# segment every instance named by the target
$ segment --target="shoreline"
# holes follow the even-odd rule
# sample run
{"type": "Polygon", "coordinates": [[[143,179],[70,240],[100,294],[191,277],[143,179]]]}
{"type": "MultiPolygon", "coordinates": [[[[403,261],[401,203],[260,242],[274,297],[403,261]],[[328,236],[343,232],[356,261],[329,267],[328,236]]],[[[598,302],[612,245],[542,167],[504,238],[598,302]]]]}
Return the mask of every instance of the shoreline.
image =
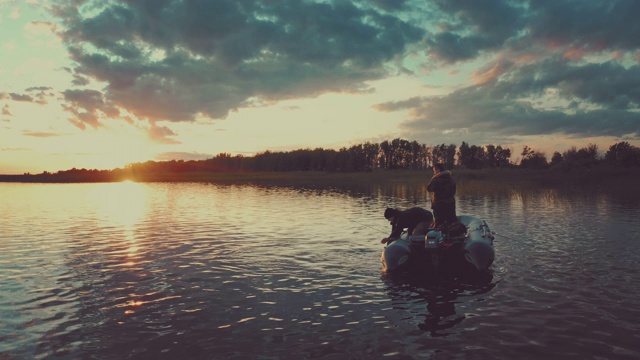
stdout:
{"type": "MultiPolygon", "coordinates": [[[[91,172],[72,174],[0,175],[0,182],[29,183],[85,183],[130,181],[146,183],[155,182],[198,182],[228,184],[246,184],[296,186],[331,186],[382,185],[403,185],[415,187],[426,186],[432,175],[431,170],[382,170],[370,172],[335,172],[313,171],[271,172],[207,172],[165,173],[91,172]]],[[[460,191],[485,191],[489,192],[502,191],[509,188],[524,189],[534,189],[547,188],[565,190],[606,191],[640,198],[640,190],[637,186],[640,181],[640,168],[624,168],[604,166],[568,170],[486,169],[479,170],[453,169],[452,173],[460,191]]]]}

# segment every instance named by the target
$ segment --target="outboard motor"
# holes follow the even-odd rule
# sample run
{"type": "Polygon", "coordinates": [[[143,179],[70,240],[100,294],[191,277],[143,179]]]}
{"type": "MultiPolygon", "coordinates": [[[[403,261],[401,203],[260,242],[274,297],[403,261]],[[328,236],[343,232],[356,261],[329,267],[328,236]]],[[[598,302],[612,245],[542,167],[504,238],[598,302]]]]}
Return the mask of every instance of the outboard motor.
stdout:
{"type": "Polygon", "coordinates": [[[427,234],[425,238],[425,249],[428,250],[433,249],[437,249],[439,248],[441,244],[443,239],[443,235],[441,231],[435,230],[430,230],[427,234]]]}
{"type": "Polygon", "coordinates": [[[425,249],[433,267],[435,269],[439,267],[439,257],[440,259],[439,249],[443,242],[444,236],[441,231],[435,230],[430,230],[427,234],[425,238],[425,249]]]}

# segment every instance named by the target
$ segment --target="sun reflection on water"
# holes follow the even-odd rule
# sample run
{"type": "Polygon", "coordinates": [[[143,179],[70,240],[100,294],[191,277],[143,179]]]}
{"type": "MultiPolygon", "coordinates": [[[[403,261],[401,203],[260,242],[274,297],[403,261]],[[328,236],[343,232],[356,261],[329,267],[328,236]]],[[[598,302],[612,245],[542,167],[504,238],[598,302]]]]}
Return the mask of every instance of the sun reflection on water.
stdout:
{"type": "Polygon", "coordinates": [[[119,248],[114,254],[121,258],[119,266],[132,267],[137,266],[144,252],[137,236],[140,231],[140,225],[144,222],[149,210],[149,189],[147,185],[130,181],[102,184],[94,187],[90,195],[95,207],[94,211],[98,220],[104,228],[113,229],[114,233],[113,244],[119,248]]]}
{"type": "MultiPolygon", "coordinates": [[[[132,231],[135,225],[139,223],[147,211],[148,199],[148,190],[147,185],[130,181],[125,181],[118,183],[111,183],[103,184],[94,188],[92,194],[96,210],[101,219],[110,222],[110,226],[122,228],[126,231],[132,231]]],[[[134,234],[127,234],[131,236],[134,234]]]]}

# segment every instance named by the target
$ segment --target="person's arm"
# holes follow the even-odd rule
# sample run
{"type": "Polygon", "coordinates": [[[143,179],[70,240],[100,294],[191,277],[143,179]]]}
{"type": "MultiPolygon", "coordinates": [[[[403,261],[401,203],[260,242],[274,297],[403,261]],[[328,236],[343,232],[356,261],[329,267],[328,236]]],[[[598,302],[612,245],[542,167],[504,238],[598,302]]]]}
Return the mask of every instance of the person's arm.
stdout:
{"type": "Polygon", "coordinates": [[[400,237],[404,228],[403,227],[399,225],[399,220],[397,217],[392,225],[392,231],[390,235],[382,240],[381,243],[390,243],[394,241],[400,237]]]}
{"type": "Polygon", "coordinates": [[[435,178],[432,178],[427,187],[427,190],[430,192],[432,192],[436,191],[438,184],[439,180],[434,177],[435,178]]]}
{"type": "Polygon", "coordinates": [[[402,235],[403,228],[396,223],[393,228],[391,233],[388,238],[394,240],[400,237],[401,233],[402,235]]]}

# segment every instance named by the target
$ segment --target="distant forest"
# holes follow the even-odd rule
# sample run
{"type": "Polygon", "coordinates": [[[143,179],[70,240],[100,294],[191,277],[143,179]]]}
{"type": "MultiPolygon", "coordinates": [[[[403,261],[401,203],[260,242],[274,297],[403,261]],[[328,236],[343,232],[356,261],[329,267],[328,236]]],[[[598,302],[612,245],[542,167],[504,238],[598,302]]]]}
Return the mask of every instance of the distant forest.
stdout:
{"type": "Polygon", "coordinates": [[[528,146],[524,146],[521,152],[514,157],[511,149],[496,145],[476,146],[463,142],[458,148],[455,144],[430,146],[398,138],[391,141],[359,144],[337,150],[320,148],[289,151],[265,151],[252,156],[233,155],[226,153],[221,153],[209,159],[203,160],[191,160],[151,161],[129,164],[124,169],[102,170],[73,169],[59,171],[55,173],[44,172],[38,175],[25,174],[22,176],[75,178],[80,177],[102,181],[128,174],[139,175],[154,173],[230,172],[252,171],[275,172],[299,171],[362,172],[378,170],[412,169],[417,170],[429,169],[434,163],[444,163],[447,168],[462,167],[469,169],[498,168],[511,168],[544,169],[557,168],[567,170],[578,167],[589,167],[602,163],[623,167],[640,166],[640,148],[623,141],[612,145],[602,157],[596,144],[592,144],[580,149],[573,147],[561,153],[555,152],[548,161],[546,154],[535,150],[528,146]]]}

